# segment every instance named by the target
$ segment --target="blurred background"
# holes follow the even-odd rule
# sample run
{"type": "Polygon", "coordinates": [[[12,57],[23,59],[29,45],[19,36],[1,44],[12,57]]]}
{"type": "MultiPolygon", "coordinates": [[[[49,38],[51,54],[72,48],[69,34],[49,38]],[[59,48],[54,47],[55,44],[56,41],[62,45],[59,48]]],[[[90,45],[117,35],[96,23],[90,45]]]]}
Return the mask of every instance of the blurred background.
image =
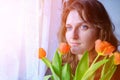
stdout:
{"type": "MultiPolygon", "coordinates": [[[[47,57],[51,60],[58,45],[57,34],[60,24],[60,19],[62,4],[62,0],[0,0],[0,80],[42,80],[46,70],[46,67],[42,61],[38,59],[38,49],[39,47],[43,47],[47,52],[47,57]]],[[[98,0],[101,1],[103,3],[109,14],[112,20],[116,27],[115,32],[114,32],[119,40],[120,40],[120,27],[119,29],[120,23],[120,14],[119,16],[120,10],[120,4],[119,6],[120,0],[98,0]]]]}

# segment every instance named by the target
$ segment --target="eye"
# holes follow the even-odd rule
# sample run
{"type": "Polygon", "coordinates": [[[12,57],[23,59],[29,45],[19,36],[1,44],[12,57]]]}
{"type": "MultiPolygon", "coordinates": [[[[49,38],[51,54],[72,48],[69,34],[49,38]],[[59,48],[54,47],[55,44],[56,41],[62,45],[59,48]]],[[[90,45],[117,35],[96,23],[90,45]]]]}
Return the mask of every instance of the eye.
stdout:
{"type": "Polygon", "coordinates": [[[81,25],[80,28],[82,30],[87,30],[89,27],[86,25],[81,25]]]}
{"type": "Polygon", "coordinates": [[[66,30],[68,31],[72,30],[72,26],[68,25],[66,25],[66,30]]]}

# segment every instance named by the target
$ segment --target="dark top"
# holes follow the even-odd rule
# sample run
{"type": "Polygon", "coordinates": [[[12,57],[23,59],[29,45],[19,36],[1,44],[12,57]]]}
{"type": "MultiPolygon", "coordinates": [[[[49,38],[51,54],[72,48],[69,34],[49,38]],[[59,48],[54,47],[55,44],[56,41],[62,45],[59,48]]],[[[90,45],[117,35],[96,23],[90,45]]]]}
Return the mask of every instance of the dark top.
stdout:
{"type": "MultiPolygon", "coordinates": [[[[45,74],[45,77],[47,75],[51,75],[52,74],[49,68],[48,68],[45,74]]],[[[49,80],[51,80],[50,78],[49,80]]]]}

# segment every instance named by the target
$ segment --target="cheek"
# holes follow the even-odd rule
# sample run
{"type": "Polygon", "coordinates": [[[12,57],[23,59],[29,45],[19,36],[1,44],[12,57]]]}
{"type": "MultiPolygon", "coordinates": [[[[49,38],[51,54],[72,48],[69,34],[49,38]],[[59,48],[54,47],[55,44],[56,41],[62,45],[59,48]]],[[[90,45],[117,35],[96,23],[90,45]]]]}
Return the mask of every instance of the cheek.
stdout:
{"type": "Polygon", "coordinates": [[[87,33],[81,36],[83,36],[82,40],[83,39],[85,45],[86,43],[86,46],[91,47],[89,46],[94,47],[95,43],[95,42],[97,38],[96,32],[91,32],[87,33]]]}
{"type": "Polygon", "coordinates": [[[66,31],[65,37],[67,41],[67,43],[70,38],[70,34],[67,32],[66,31]]]}
{"type": "Polygon", "coordinates": [[[97,38],[97,32],[95,31],[89,31],[85,33],[80,36],[83,36],[84,40],[90,42],[94,42],[97,38]]]}
{"type": "Polygon", "coordinates": [[[92,42],[94,42],[97,38],[97,36],[93,34],[89,34],[87,37],[86,35],[87,39],[85,40],[92,42]]]}

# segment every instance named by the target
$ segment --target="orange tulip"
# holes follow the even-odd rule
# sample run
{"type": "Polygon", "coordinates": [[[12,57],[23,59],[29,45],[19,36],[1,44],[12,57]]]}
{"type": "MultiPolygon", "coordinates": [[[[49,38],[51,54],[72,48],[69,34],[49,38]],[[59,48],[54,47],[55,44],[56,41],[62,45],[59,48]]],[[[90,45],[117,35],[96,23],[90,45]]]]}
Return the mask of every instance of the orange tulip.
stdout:
{"type": "Polygon", "coordinates": [[[101,41],[99,38],[97,41],[96,39],[95,46],[95,50],[96,50],[98,54],[103,55],[111,55],[112,53],[115,49],[115,47],[111,45],[111,44],[106,41],[101,41]]]}
{"type": "Polygon", "coordinates": [[[39,56],[38,54],[39,59],[41,59],[45,57],[46,56],[46,52],[43,48],[39,48],[39,56]]]}
{"type": "Polygon", "coordinates": [[[61,53],[61,54],[65,54],[69,52],[70,48],[70,46],[66,43],[60,43],[59,50],[61,53]]]}
{"type": "Polygon", "coordinates": [[[119,52],[115,52],[114,55],[114,63],[115,65],[119,65],[120,63],[120,53],[119,52]]]}

